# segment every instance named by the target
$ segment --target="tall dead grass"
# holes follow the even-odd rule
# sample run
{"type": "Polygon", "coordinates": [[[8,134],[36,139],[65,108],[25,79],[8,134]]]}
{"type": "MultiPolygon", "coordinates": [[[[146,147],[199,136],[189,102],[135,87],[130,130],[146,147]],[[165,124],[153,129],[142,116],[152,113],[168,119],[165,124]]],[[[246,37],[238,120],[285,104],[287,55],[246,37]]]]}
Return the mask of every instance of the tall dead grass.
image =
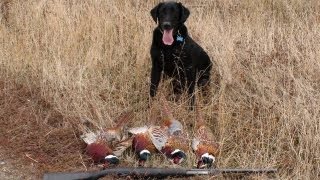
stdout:
{"type": "MultiPolygon", "coordinates": [[[[212,96],[208,104],[203,105],[203,112],[222,145],[223,150],[218,163],[218,167],[280,167],[279,179],[318,179],[320,172],[320,63],[320,2],[315,0],[305,2],[298,0],[263,0],[259,1],[241,0],[202,0],[198,1],[184,0],[185,5],[191,10],[191,15],[186,24],[192,37],[202,45],[214,62],[212,89],[212,96]]],[[[112,119],[126,109],[136,110],[135,124],[144,124],[150,115],[148,108],[148,98],[150,63],[149,50],[154,23],[150,17],[149,10],[159,1],[122,1],[36,0],[30,1],[6,0],[1,2],[0,49],[0,78],[7,83],[5,87],[21,84],[32,90],[37,89],[39,97],[50,103],[52,108],[64,117],[79,117],[77,118],[64,118],[66,124],[80,123],[84,119],[89,120],[98,126],[106,126],[112,124],[112,119]]],[[[186,110],[184,102],[171,103],[175,116],[186,124],[193,124],[193,113],[186,110]]],[[[6,91],[5,99],[10,97],[10,92],[6,91]]]]}

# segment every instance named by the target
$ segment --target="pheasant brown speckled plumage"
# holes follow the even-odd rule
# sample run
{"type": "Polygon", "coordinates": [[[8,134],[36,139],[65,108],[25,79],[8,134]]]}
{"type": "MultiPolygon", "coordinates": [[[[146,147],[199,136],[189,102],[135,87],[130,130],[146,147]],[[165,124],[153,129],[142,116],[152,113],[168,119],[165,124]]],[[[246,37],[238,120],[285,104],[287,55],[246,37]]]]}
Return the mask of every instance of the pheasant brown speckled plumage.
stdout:
{"type": "Polygon", "coordinates": [[[119,141],[122,134],[122,128],[125,123],[133,117],[133,112],[126,112],[119,117],[117,121],[118,124],[114,127],[110,128],[106,128],[102,130],[95,132],[88,132],[81,136],[83,140],[87,145],[86,149],[86,153],[91,157],[94,163],[103,164],[105,167],[111,165],[115,165],[119,163],[119,157],[127,148],[131,146],[132,140],[131,138],[126,139],[119,141]]]}
{"type": "Polygon", "coordinates": [[[137,155],[139,159],[139,166],[143,166],[146,161],[150,158],[151,154],[157,152],[157,147],[162,146],[163,142],[162,141],[166,140],[166,138],[163,129],[159,126],[142,126],[144,127],[139,127],[130,129],[129,132],[134,135],[133,136],[132,146],[134,151],[137,155]]]}
{"type": "Polygon", "coordinates": [[[133,148],[139,158],[140,165],[142,165],[152,153],[156,152],[160,152],[166,156],[170,161],[176,164],[180,164],[186,157],[186,153],[188,149],[189,145],[186,136],[183,132],[183,127],[181,123],[174,118],[172,113],[169,109],[167,101],[166,101],[163,96],[160,98],[161,104],[161,108],[163,119],[159,126],[152,125],[134,128],[130,129],[129,132],[134,135],[133,148]]]}
{"type": "Polygon", "coordinates": [[[187,135],[184,133],[182,124],[177,120],[173,117],[173,114],[169,107],[168,103],[164,97],[165,96],[161,96],[160,98],[161,104],[161,109],[163,116],[163,120],[162,127],[167,130],[167,139],[164,145],[164,146],[158,148],[158,150],[164,154],[169,160],[175,164],[179,164],[185,160],[186,158],[186,153],[188,150],[189,145],[188,142],[187,135]]]}
{"type": "Polygon", "coordinates": [[[109,142],[116,141],[116,142],[121,140],[123,137],[123,133],[122,133],[124,126],[129,120],[133,119],[134,114],[133,111],[131,111],[123,113],[115,120],[117,124],[116,125],[116,126],[109,128],[104,128],[101,134],[104,138],[106,140],[109,142]]]}
{"type": "Polygon", "coordinates": [[[204,120],[200,111],[199,107],[197,105],[196,112],[197,115],[196,120],[196,126],[195,135],[192,141],[192,148],[196,155],[198,159],[197,166],[198,168],[205,167],[211,167],[215,160],[215,158],[219,153],[219,145],[215,140],[215,138],[211,130],[206,124],[204,120]]]}

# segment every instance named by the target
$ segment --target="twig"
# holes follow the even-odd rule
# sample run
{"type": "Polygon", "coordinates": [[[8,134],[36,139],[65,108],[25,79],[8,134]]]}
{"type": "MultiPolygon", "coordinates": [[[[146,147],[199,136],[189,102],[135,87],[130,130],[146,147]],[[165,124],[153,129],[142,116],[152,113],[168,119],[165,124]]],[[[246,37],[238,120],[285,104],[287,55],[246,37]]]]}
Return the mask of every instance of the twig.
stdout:
{"type": "Polygon", "coordinates": [[[27,158],[28,158],[37,163],[38,163],[40,162],[30,156],[30,154],[25,154],[27,158]]]}

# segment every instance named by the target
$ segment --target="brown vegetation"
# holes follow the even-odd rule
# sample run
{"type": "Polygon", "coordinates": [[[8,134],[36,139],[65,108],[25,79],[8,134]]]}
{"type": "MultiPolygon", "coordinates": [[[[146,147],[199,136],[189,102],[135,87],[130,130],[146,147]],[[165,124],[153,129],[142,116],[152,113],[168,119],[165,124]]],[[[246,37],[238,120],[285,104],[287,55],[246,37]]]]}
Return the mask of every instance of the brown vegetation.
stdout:
{"type": "MultiPolygon", "coordinates": [[[[42,172],[48,171],[84,169],[91,164],[82,153],[82,144],[78,137],[82,130],[79,126],[84,120],[103,127],[113,124],[112,120],[126,109],[134,109],[136,116],[133,125],[143,125],[150,116],[148,108],[148,95],[150,66],[149,51],[152,31],[155,25],[149,14],[150,10],[158,1],[130,0],[126,1],[42,0],[28,1],[12,0],[1,3],[0,48],[0,127],[1,145],[12,159],[16,159],[25,166],[33,164],[42,172]]],[[[243,0],[184,0],[185,5],[191,10],[191,15],[187,22],[191,36],[203,46],[214,61],[212,89],[212,96],[203,107],[204,118],[209,122],[222,147],[221,155],[218,161],[218,167],[279,167],[279,179],[317,179],[320,172],[320,60],[320,2],[316,0],[305,1],[295,0],[263,0],[259,1],[243,0]]],[[[193,124],[194,113],[187,111],[185,100],[169,104],[174,108],[174,115],[186,125],[193,124]]],[[[134,160],[129,152],[124,161],[134,166],[134,160]]],[[[194,164],[192,156],[186,166],[190,166],[194,164]]],[[[163,85],[161,91],[165,91],[163,85]]],[[[154,165],[158,165],[156,159],[154,165]]]]}

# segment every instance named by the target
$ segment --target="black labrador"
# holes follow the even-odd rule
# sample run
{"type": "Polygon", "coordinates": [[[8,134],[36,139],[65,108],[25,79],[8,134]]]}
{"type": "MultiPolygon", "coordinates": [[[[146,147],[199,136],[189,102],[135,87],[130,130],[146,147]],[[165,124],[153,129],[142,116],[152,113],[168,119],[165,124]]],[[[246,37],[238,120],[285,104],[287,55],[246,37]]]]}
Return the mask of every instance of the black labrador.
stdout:
{"type": "Polygon", "coordinates": [[[208,86],[210,81],[210,73],[212,66],[212,62],[207,54],[188,34],[187,28],[184,23],[190,15],[190,11],[180,3],[172,2],[164,2],[159,4],[151,10],[151,15],[153,19],[158,25],[153,32],[153,39],[150,52],[152,61],[150,96],[154,98],[161,78],[162,71],[164,73],[164,77],[168,77],[173,79],[172,83],[174,94],[180,94],[186,90],[191,100],[191,108],[194,104],[195,99],[194,94],[196,84],[201,88],[208,86]]]}

